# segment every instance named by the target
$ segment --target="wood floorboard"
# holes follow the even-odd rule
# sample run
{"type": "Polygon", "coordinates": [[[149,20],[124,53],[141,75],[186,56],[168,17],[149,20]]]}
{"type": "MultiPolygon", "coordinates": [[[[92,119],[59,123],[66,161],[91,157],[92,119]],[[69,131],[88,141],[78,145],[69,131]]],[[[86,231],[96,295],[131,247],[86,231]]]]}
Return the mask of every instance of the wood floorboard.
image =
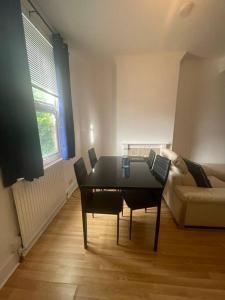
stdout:
{"type": "Polygon", "coordinates": [[[140,299],[167,300],[225,300],[225,231],[217,230],[179,229],[174,222],[166,205],[163,202],[161,218],[161,226],[158,253],[152,251],[154,237],[155,215],[154,209],[146,213],[142,210],[134,212],[132,236],[132,240],[128,240],[129,210],[125,208],[125,216],[120,219],[120,241],[117,247],[116,242],[116,217],[107,215],[88,216],[88,250],[83,249],[83,238],[79,191],[76,191],[59,213],[26,257],[24,261],[10,278],[0,292],[0,300],[72,300],[104,300],[109,299],[124,300],[131,299],[136,300],[140,299]]]}

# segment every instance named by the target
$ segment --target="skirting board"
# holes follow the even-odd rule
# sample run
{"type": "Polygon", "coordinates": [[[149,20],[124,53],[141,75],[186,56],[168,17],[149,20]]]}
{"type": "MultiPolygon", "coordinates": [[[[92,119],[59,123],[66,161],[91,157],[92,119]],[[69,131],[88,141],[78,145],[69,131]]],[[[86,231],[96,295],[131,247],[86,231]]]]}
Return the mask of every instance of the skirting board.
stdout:
{"type": "Polygon", "coordinates": [[[18,266],[19,264],[19,258],[17,254],[11,254],[10,256],[4,264],[4,265],[0,267],[0,289],[1,289],[8,279],[12,274],[18,266]]]}

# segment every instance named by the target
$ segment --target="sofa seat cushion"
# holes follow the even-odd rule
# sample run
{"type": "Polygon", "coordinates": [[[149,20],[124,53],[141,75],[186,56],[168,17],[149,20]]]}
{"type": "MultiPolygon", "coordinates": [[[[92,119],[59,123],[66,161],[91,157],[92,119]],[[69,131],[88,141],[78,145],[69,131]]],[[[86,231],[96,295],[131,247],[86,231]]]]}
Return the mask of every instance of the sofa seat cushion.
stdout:
{"type": "Polygon", "coordinates": [[[208,202],[224,204],[225,207],[225,188],[205,188],[190,186],[181,186],[177,185],[179,186],[175,186],[175,194],[184,202],[197,202],[206,203],[208,202]]]}
{"type": "Polygon", "coordinates": [[[214,176],[208,176],[208,180],[210,181],[212,187],[215,188],[225,188],[225,181],[223,181],[218,178],[214,176]]]}

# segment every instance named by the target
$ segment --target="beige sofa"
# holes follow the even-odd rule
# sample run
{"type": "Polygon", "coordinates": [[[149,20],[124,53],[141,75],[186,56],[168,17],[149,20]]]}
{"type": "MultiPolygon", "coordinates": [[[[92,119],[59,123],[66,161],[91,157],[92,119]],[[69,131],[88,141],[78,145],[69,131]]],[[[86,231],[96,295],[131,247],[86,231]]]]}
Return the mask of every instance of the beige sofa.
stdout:
{"type": "Polygon", "coordinates": [[[195,180],[190,173],[183,159],[173,151],[166,149],[161,149],[161,155],[168,157],[171,161],[171,168],[166,186],[164,192],[164,198],[167,204],[170,209],[175,220],[180,226],[194,226],[217,227],[225,227],[225,165],[214,165],[210,164],[203,166],[206,174],[213,188],[204,188],[196,186],[195,180]]]}

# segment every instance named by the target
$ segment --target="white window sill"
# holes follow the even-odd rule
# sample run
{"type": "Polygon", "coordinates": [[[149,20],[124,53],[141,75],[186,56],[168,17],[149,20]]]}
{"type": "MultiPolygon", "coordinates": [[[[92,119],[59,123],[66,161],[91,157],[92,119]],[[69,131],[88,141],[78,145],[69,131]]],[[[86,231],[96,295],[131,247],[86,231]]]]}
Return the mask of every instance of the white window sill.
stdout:
{"type": "MultiPolygon", "coordinates": [[[[57,154],[53,155],[52,156],[52,157],[47,159],[43,159],[44,170],[46,170],[51,167],[60,162],[63,160],[60,156],[58,152],[57,154]]],[[[18,177],[17,182],[23,181],[25,179],[23,178],[19,178],[18,177]]]]}
{"type": "Polygon", "coordinates": [[[62,159],[59,155],[58,153],[57,155],[55,155],[52,157],[47,159],[43,159],[44,169],[45,170],[54,165],[60,162],[61,160],[62,162],[62,159]]]}

